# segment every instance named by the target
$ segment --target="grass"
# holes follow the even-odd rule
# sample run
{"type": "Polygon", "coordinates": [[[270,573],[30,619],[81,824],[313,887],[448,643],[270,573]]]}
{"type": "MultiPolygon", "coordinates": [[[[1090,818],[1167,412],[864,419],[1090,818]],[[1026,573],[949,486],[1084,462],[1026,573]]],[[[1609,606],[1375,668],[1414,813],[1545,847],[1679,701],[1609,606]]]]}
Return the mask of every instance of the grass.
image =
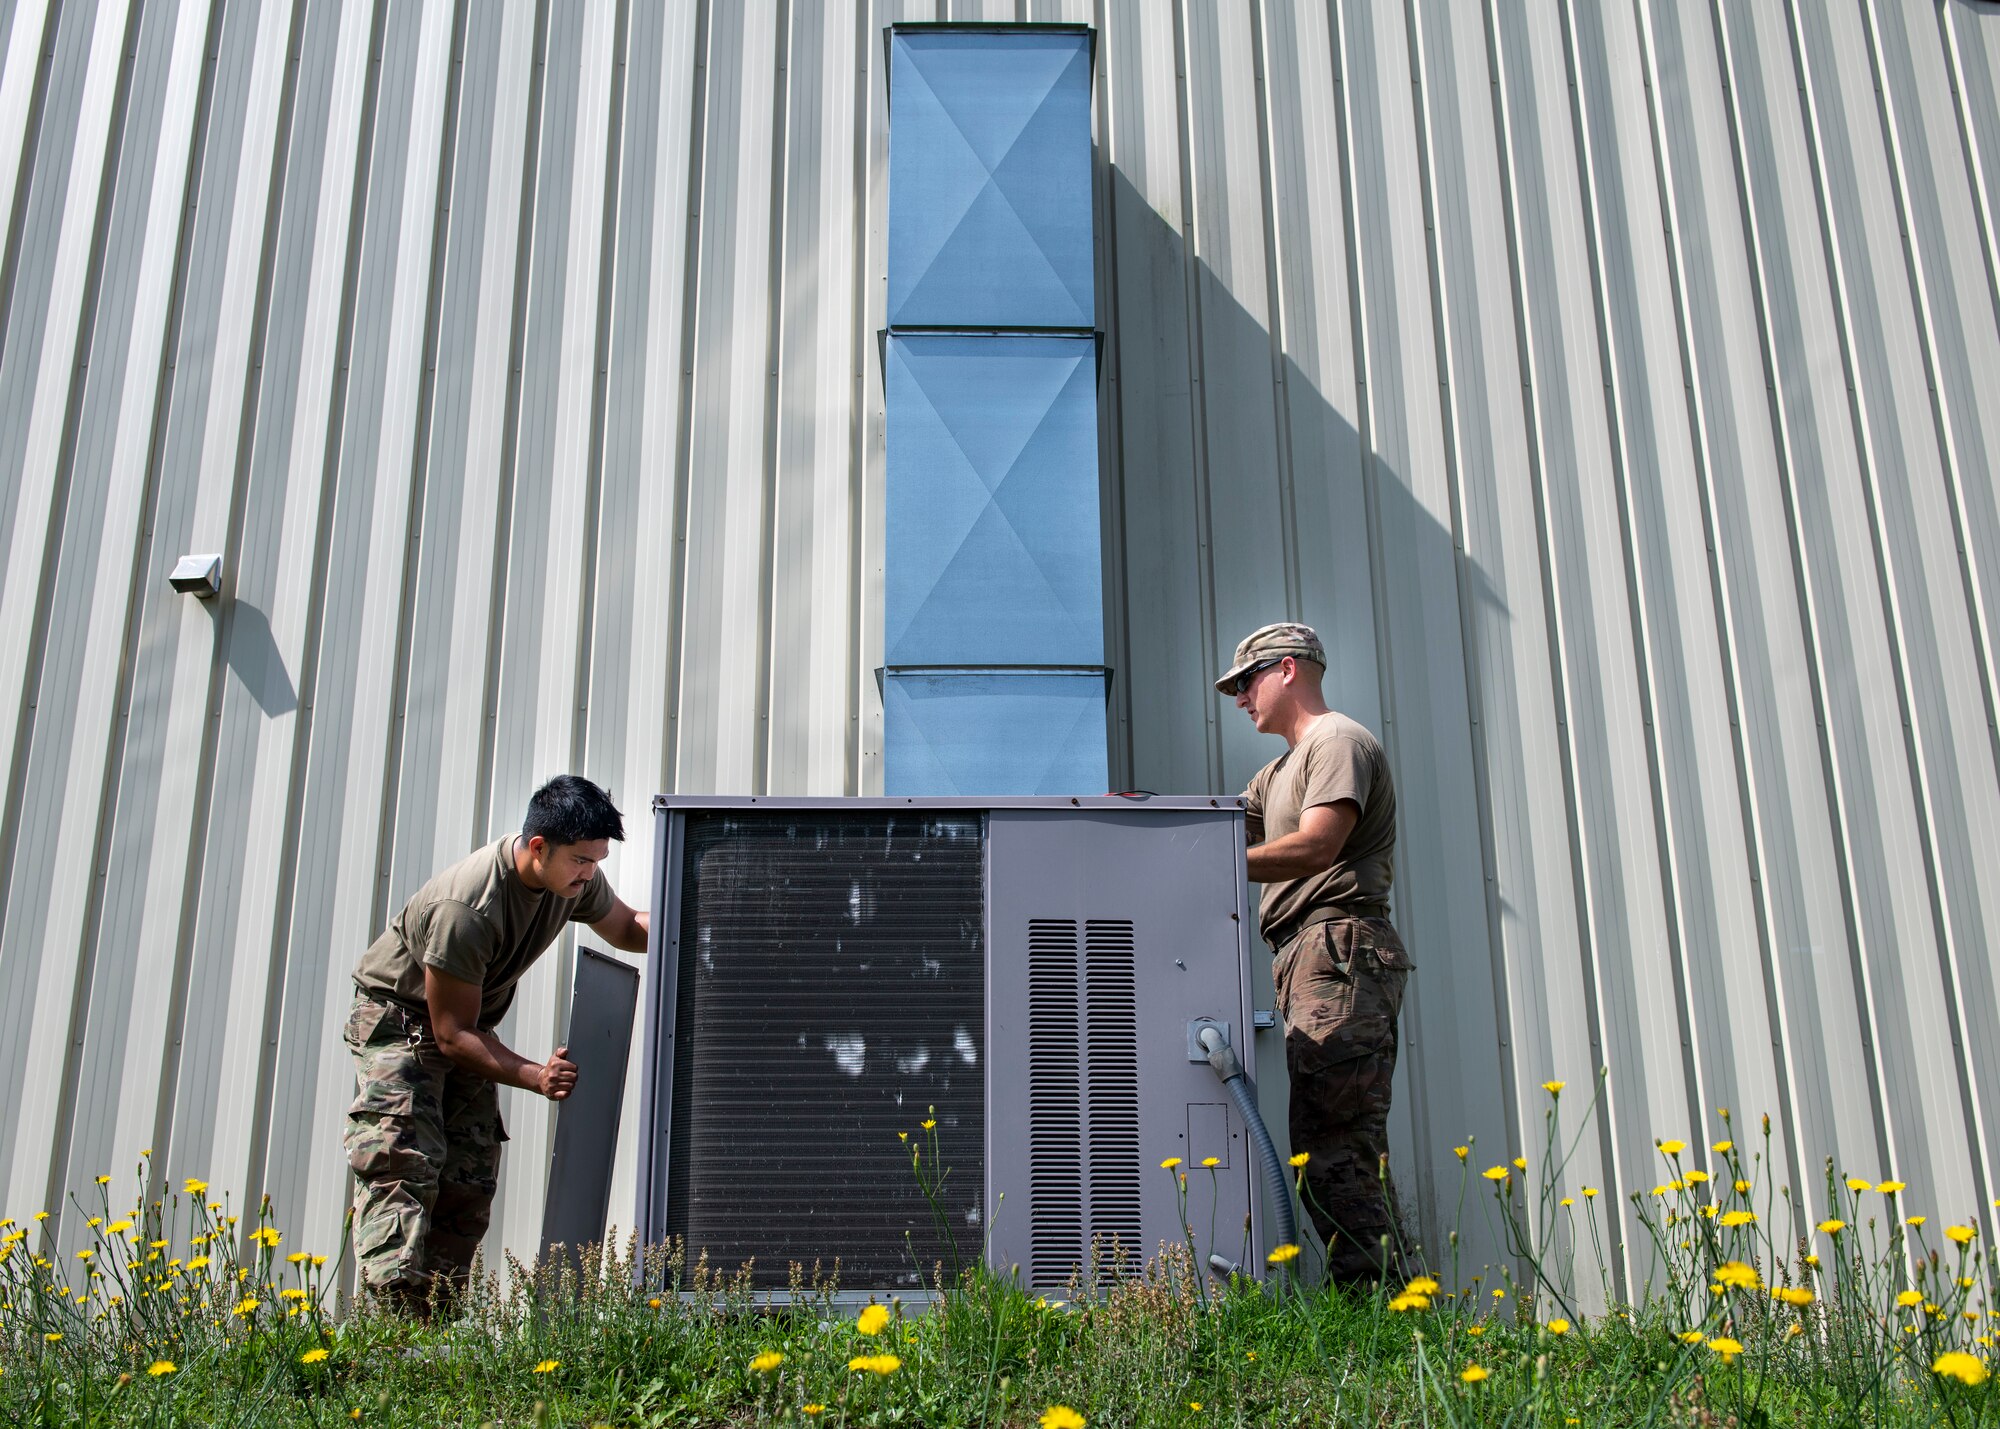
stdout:
{"type": "Polygon", "coordinates": [[[106,1177],[76,1205],[93,1242],[61,1262],[43,1220],[0,1226],[0,1417],[31,1425],[617,1424],[1146,1425],[1973,1425],[2000,1418],[1986,1367],[1998,1266],[1970,1224],[1951,1228],[1905,1214],[1906,1188],[1828,1173],[1830,1216],[1809,1236],[1789,1241],[1791,1192],[1759,1183],[1769,1146],[1744,1153],[1727,1134],[1707,1151],[1659,1142],[1660,1186],[1631,1197],[1628,1238],[1602,1197],[1562,1185],[1568,1158],[1558,1136],[1561,1085],[1552,1082],[1542,1165],[1483,1168],[1465,1146],[1460,1213],[1490,1216],[1515,1259],[1465,1275],[1452,1232],[1427,1277],[1366,1295],[1304,1286],[1297,1260],[1275,1264],[1263,1283],[1197,1272],[1192,1243],[1165,1245],[1144,1267],[1096,1258],[1058,1300],[1027,1295],[984,1269],[936,1270],[933,1302],[838,1309],[833,1267],[792,1267],[789,1297],[760,1296],[743,1268],[718,1269],[672,1245],[588,1248],[575,1266],[508,1264],[478,1277],[456,1324],[430,1328],[337,1302],[331,1278],[344,1247],[319,1256],[289,1246],[266,1205],[240,1221],[198,1181],[156,1188],[141,1161],[139,1205],[115,1214],[106,1177]],[[1621,1307],[1591,1316],[1586,1303],[1615,1303],[1606,1248],[1625,1238],[1652,1248],[1653,1275],[1621,1307]]]}

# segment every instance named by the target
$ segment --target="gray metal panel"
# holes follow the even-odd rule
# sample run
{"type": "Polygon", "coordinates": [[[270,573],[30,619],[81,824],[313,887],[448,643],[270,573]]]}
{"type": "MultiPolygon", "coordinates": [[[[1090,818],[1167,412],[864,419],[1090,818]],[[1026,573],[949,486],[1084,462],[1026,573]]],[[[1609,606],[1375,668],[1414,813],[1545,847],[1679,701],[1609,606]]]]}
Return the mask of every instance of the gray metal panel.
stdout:
{"type": "MultiPolygon", "coordinates": [[[[1437,999],[1423,986],[1416,1057],[1442,1039],[1461,1047],[1506,1045],[1518,1066],[1543,1073],[1515,1078],[1508,1115],[1521,1130],[1516,1147],[1532,1148],[1547,1102],[1541,1083],[1554,1077],[1584,1087],[1600,1062],[1565,801],[1547,796],[1567,784],[1538,508],[1509,245],[1492,241],[1516,221],[1519,190],[1506,184],[1484,17],[1469,6],[1430,7],[1414,36],[1422,90],[1427,216],[1437,244],[1432,276],[1445,391],[1451,532],[1462,553],[1458,590],[1482,855],[1488,877],[1485,916],[1492,955],[1491,968],[1465,967],[1468,995],[1437,999]]],[[[1442,1129],[1419,1118],[1412,1131],[1431,1154],[1419,1162],[1421,1210],[1457,1178],[1435,1142],[1442,1129]]],[[[1425,1101],[1470,1102],[1493,1095],[1489,1074],[1468,1059],[1456,1088],[1425,1078],[1425,1101]]],[[[1603,1147],[1588,1140],[1578,1145],[1569,1173],[1585,1184],[1604,1184],[1603,1147]]],[[[1427,947],[1417,955],[1420,966],[1435,966],[1427,947]]],[[[1499,1247],[1479,1246],[1474,1257],[1496,1254],[1499,1247]]]]}
{"type": "MultiPolygon", "coordinates": [[[[115,1161],[100,1123],[72,1124],[71,1107],[100,1091],[124,1055],[124,1019],[114,1009],[132,990],[126,949],[92,945],[104,886],[97,875],[98,847],[117,788],[107,778],[115,763],[129,621],[133,618],[135,567],[142,568],[147,469],[175,258],[205,16],[197,5],[151,9],[142,22],[158,28],[142,36],[124,119],[115,137],[123,179],[107,207],[103,261],[85,360],[91,370],[79,390],[62,559],[53,574],[46,647],[35,693],[36,707],[75,712],[43,729],[26,761],[12,873],[16,888],[37,886],[40,895],[11,903],[5,938],[48,941],[53,928],[75,929],[78,954],[93,969],[110,964],[68,1010],[70,1066],[79,1088],[72,1102],[54,1106],[56,1155],[50,1158],[51,1186],[85,1183],[115,1161]]],[[[55,1020],[64,1012],[48,1006],[37,1014],[55,1020]]]]}
{"type": "MultiPolygon", "coordinates": [[[[1204,1172],[1198,1163],[1208,1149],[1189,1146],[1189,1107],[1227,1105],[1227,1095],[1205,1063],[1188,1061],[1185,1025],[1200,1016],[1230,1023],[1240,1049],[1250,1020],[1248,929],[1240,899],[1241,812],[1136,808],[1096,812],[1026,808],[995,810],[988,819],[988,1025],[987,1030],[989,1263],[1004,1272],[1018,1264],[1031,1282],[1031,1230],[1036,1218],[1032,1171],[1036,1146],[1028,1117],[1030,920],[1120,920],[1132,922],[1137,953],[1138,1108],[1142,1241],[1123,1249],[1142,1260],[1164,1242],[1182,1238],[1179,1192],[1160,1161],[1175,1156],[1187,1163],[1187,1220],[1194,1225],[1199,1260],[1216,1251],[1232,1262],[1245,1259],[1244,1219],[1255,1198],[1259,1169],[1235,1109],[1227,1109],[1227,1166],[1204,1172]]],[[[1261,1265],[1268,1220],[1260,1199],[1247,1245],[1252,1266],[1261,1265]]],[[[1033,1287],[1054,1294],[1068,1281],[1068,1266],[1033,1287]]]]}
{"type": "MultiPolygon", "coordinates": [[[[102,206],[112,197],[109,171],[128,6],[65,7],[54,43],[41,153],[22,221],[13,290],[6,294],[6,347],[0,353],[0,469],[10,474],[0,485],[0,668],[20,671],[21,693],[0,704],[0,789],[6,790],[10,844],[27,828],[46,846],[52,839],[32,803],[50,794],[18,784],[35,766],[53,761],[56,780],[72,753],[64,720],[39,720],[37,647],[56,643],[53,675],[59,710],[64,671],[60,641],[48,642],[48,623],[68,616],[63,604],[45,599],[45,586],[57,580],[64,543],[68,443],[90,319],[86,306],[102,206]],[[18,766],[25,734],[33,734],[41,756],[18,766]]],[[[8,1074],[21,1078],[31,1066],[62,1067],[71,1042],[76,962],[43,940],[41,886],[47,876],[34,862],[11,857],[0,922],[0,991],[6,1010],[0,1041],[8,1074]]],[[[56,1141],[60,1098],[51,1092],[0,1113],[0,1180],[13,1204],[43,1200],[50,1179],[43,1149],[56,1141]]]]}
{"type": "Polygon", "coordinates": [[[568,1057],[578,1068],[576,1087],[554,1112],[540,1240],[543,1251],[560,1244],[574,1251],[587,1244],[605,1244],[613,1189],[613,1165],[621,1140],[619,1135],[640,985],[640,972],[607,953],[585,946],[578,946],[568,1024],[568,1057]]]}
{"type": "MultiPolygon", "coordinates": [[[[1342,12],[1338,37],[1347,102],[1348,164],[1358,360],[1365,386],[1361,420],[1370,445],[1370,573],[1383,678],[1381,735],[1392,759],[1399,807],[1397,921],[1420,970],[1409,995],[1390,1141],[1417,1158],[1405,1178],[1428,1225],[1453,1193],[1458,1173],[1447,1146],[1457,1127],[1480,1127],[1496,1153],[1521,1149],[1531,1126],[1508,1099],[1547,1074],[1529,1064],[1519,1077],[1504,1033],[1486,1031],[1486,1006],[1501,1006],[1480,836],[1469,688],[1442,408],[1444,375],[1434,343],[1435,303],[1428,249],[1422,151],[1414,111],[1390,97],[1408,97],[1415,62],[1403,17],[1363,6],[1342,12]]],[[[1474,1259],[1498,1252],[1482,1245],[1474,1259]]]]}
{"type": "Polygon", "coordinates": [[[1737,174],[1728,90],[1728,47],[1708,21],[1661,9],[1651,32],[1653,74],[1683,73],[1688,83],[1660,95],[1658,145],[1671,208],[1683,328],[1719,611],[1739,742],[1741,797],[1759,920],[1759,953],[1769,1001],[1769,1035],[1791,1096],[1778,1132],[1794,1174],[1793,1229],[1802,1233],[1822,1212],[1811,1168],[1873,1156],[1875,1140],[1867,1073],[1834,1030],[1859,1025],[1857,989],[1848,960],[1824,954],[1845,942],[1842,880],[1821,771],[1820,741],[1795,737],[1817,723],[1810,644],[1797,594],[1785,458],[1778,449],[1767,379],[1773,357],[1758,319],[1764,310],[1752,252],[1757,232],[1726,202],[1737,174]]]}
{"type": "Polygon", "coordinates": [[[1564,739],[1571,857],[1579,890],[1580,942],[1592,952],[1585,975],[1594,1006],[1593,1061],[1621,1070],[1608,1091],[1600,1126],[1609,1197],[1653,1181],[1651,1139],[1690,1121],[1672,966],[1663,935],[1665,912],[1620,522],[1615,490],[1603,476],[1612,463],[1611,418],[1602,377],[1583,151],[1576,145],[1569,85],[1569,41],[1562,14],[1550,7],[1496,6],[1493,27],[1514,221],[1514,277],[1523,328],[1523,372],[1534,440],[1535,492],[1555,654],[1554,720],[1564,739]]]}
{"type": "MultiPolygon", "coordinates": [[[[593,629],[585,723],[586,758],[593,777],[605,782],[626,813],[627,839],[606,862],[607,877],[636,907],[651,876],[655,820],[646,816],[644,801],[651,792],[671,785],[673,622],[670,615],[677,578],[677,547],[670,538],[679,508],[676,453],[681,427],[684,272],[690,225],[685,210],[695,98],[696,7],[644,5],[629,7],[613,265],[609,271],[611,322],[606,364],[593,629]]],[[[628,1136],[618,1150],[612,1205],[631,1206],[635,1176],[644,1163],[628,1136]]],[[[638,1125],[642,1077],[627,1076],[626,1124],[638,1125]]]]}
{"type": "Polygon", "coordinates": [[[1971,631],[1966,621],[1959,564],[1898,214],[1897,174],[1876,102],[1872,48],[1860,16],[1806,9],[1793,17],[1814,129],[1816,172],[1823,196],[1863,480],[1867,529],[1874,540],[1903,729],[1899,743],[1915,805],[1920,869],[1912,870],[1917,906],[1894,921],[1894,941],[1885,938],[1873,988],[1896,1035],[1882,1037],[1889,1155],[1899,1177],[1931,1186],[1944,1205],[1987,1204],[1975,1172],[1993,1149],[1982,1145],[1972,1160],[1958,1150],[1977,1144],[1960,1085],[1960,1057],[1938,1029],[1957,1030],[1942,969],[1959,959],[1978,896],[1964,883],[1966,818],[1998,795],[1971,631]]]}
{"type": "Polygon", "coordinates": [[[299,841],[263,1184],[276,1205],[299,1206],[305,1225],[337,1224],[347,1198],[340,1130],[353,1094],[353,1065],[339,1034],[351,1004],[351,957],[374,937],[373,911],[388,874],[379,847],[393,717],[400,618],[406,599],[418,419],[425,361],[436,191],[450,84],[453,7],[392,5],[382,15],[382,64],[366,172],[367,192],[352,281],[354,306],[348,380],[337,415],[334,491],[318,654],[306,674],[321,697],[313,700],[313,731],[302,778],[299,841]]]}

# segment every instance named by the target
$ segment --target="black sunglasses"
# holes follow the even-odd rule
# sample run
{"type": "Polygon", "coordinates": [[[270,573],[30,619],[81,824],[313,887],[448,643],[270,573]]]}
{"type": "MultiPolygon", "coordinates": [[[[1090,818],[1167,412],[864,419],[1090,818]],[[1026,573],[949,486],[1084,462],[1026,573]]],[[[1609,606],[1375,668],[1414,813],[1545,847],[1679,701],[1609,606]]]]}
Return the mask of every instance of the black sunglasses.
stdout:
{"type": "Polygon", "coordinates": [[[1250,667],[1241,673],[1236,679],[1231,689],[1231,695],[1239,696],[1247,689],[1250,682],[1258,673],[1282,662],[1285,657],[1278,657],[1250,667]]]}

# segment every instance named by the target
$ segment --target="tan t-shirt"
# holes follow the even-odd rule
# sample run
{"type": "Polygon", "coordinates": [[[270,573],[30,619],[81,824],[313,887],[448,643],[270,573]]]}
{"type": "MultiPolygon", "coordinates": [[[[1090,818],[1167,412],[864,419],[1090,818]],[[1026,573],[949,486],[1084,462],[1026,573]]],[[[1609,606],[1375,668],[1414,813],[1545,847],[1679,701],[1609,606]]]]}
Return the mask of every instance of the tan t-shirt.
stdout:
{"type": "Polygon", "coordinates": [[[515,985],[569,922],[596,923],[612,911],[616,897],[601,869],[574,900],[526,887],[513,866],[516,835],[506,836],[437,874],[424,884],[365,954],[352,975],[358,989],[425,1013],[425,965],[482,988],[480,1028],[496,1026],[511,1004],[515,985]]]}
{"type": "Polygon", "coordinates": [[[1255,774],[1246,791],[1248,835],[1252,843],[1297,832],[1304,809],[1351,799],[1361,812],[1335,863],[1318,875],[1264,884],[1260,909],[1260,932],[1273,949],[1280,949],[1306,927],[1337,917],[1386,917],[1393,876],[1396,802],[1386,751],[1370,730],[1336,711],[1317,718],[1297,744],[1255,774]]]}

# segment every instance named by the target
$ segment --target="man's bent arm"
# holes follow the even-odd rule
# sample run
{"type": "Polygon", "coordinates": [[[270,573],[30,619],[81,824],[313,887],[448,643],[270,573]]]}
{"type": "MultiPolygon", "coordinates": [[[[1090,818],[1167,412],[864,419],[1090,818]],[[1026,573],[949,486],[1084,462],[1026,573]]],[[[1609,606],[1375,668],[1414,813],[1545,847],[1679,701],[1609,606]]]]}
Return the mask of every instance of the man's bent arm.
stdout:
{"type": "Polygon", "coordinates": [[[1330,805],[1316,805],[1303,810],[1298,830],[1248,848],[1248,878],[1255,882],[1275,882],[1312,876],[1331,867],[1337,860],[1361,813],[1354,801],[1344,799],[1330,805]]]}
{"type": "Polygon", "coordinates": [[[645,953],[648,945],[649,917],[648,912],[635,910],[621,900],[614,900],[614,908],[605,917],[590,925],[595,932],[614,947],[626,952],[645,953]]]}
{"type": "Polygon", "coordinates": [[[425,966],[426,999],[432,1030],[441,1051],[457,1066],[496,1083],[522,1088],[559,1101],[567,1097],[575,1082],[575,1067],[563,1057],[562,1047],[546,1063],[537,1063],[515,1053],[490,1031],[477,1027],[482,991],[479,986],[425,966]]]}

